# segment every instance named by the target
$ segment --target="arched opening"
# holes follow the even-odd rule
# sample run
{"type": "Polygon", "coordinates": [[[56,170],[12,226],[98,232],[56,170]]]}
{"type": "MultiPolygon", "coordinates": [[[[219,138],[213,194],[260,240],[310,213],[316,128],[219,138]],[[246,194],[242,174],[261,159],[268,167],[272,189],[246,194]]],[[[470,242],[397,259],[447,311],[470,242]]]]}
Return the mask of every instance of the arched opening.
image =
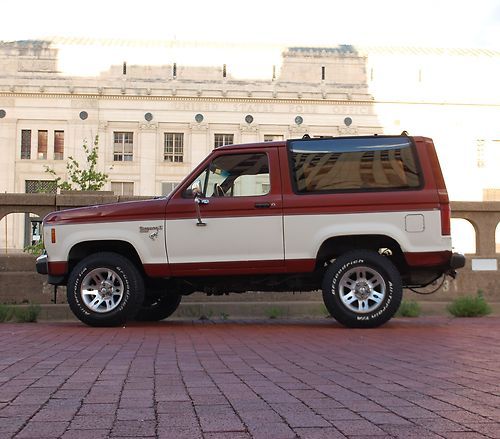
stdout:
{"type": "Polygon", "coordinates": [[[476,254],[476,232],[474,227],[472,223],[466,219],[460,218],[451,218],[451,229],[452,243],[454,251],[459,252],[465,254],[476,254]]]}
{"type": "Polygon", "coordinates": [[[500,253],[500,221],[497,225],[495,233],[495,248],[496,253],[500,253]]]}
{"type": "Polygon", "coordinates": [[[5,216],[0,220],[0,253],[2,254],[22,252],[27,247],[37,244],[41,239],[41,226],[42,218],[37,214],[30,212],[24,213],[12,213],[5,216]]]}

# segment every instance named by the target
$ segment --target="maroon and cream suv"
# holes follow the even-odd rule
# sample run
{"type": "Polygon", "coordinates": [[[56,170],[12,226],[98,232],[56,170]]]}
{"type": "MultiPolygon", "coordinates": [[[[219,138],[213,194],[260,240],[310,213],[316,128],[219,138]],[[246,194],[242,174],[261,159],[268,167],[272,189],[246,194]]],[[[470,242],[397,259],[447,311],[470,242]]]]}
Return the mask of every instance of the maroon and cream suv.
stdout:
{"type": "Polygon", "coordinates": [[[303,291],[322,290],[324,302],[331,315],[341,323],[351,327],[374,327],[389,321],[400,305],[403,287],[422,287],[464,265],[464,255],[452,253],[449,200],[433,142],[428,138],[402,135],[296,139],[288,141],[226,146],[215,149],[169,196],[148,200],[96,206],[53,212],[44,219],[44,238],[46,253],[37,260],[37,268],[53,285],[67,285],[67,297],[71,309],[82,322],[94,326],[120,325],[129,320],[162,320],[176,311],[182,296],[198,291],[215,294],[255,291],[303,291]]]}

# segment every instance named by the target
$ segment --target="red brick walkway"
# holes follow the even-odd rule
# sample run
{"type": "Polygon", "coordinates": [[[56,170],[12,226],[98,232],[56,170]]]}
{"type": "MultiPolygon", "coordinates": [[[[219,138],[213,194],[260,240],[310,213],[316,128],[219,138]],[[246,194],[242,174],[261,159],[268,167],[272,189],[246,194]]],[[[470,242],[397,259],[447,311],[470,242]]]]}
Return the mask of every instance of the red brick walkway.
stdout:
{"type": "Polygon", "coordinates": [[[384,327],[374,330],[351,330],[342,328],[330,320],[291,322],[197,322],[179,321],[106,329],[89,328],[75,323],[0,324],[0,438],[105,438],[109,437],[210,438],[340,438],[344,437],[461,438],[500,438],[500,318],[468,319],[420,318],[415,320],[395,319],[384,327]]]}

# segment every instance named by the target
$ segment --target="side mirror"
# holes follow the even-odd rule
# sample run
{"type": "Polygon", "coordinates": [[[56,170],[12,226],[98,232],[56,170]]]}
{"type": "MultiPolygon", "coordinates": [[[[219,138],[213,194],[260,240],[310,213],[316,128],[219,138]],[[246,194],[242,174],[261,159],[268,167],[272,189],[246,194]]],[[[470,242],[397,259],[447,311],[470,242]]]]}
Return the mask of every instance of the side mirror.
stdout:
{"type": "Polygon", "coordinates": [[[201,186],[201,181],[199,180],[195,180],[191,185],[185,192],[184,194],[186,197],[195,198],[202,195],[201,186]]]}
{"type": "Polygon", "coordinates": [[[201,185],[201,181],[199,180],[195,180],[190,187],[192,195],[195,197],[202,194],[201,185]]]}

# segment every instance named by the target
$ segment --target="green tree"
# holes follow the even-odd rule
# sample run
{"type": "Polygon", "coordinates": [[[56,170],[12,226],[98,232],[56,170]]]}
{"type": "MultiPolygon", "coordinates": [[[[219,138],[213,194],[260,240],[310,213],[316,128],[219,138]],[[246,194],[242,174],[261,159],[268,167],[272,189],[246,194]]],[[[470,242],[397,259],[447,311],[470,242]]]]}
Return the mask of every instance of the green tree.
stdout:
{"type": "Polygon", "coordinates": [[[55,177],[55,182],[58,188],[64,190],[96,191],[101,189],[108,180],[108,175],[97,170],[98,152],[99,137],[97,134],[94,139],[93,145],[88,145],[87,140],[84,140],[83,147],[86,157],[86,164],[82,168],[79,163],[70,155],[66,164],[66,168],[68,177],[68,181],[63,181],[61,177],[56,174],[55,170],[45,165],[45,171],[55,177]]]}

